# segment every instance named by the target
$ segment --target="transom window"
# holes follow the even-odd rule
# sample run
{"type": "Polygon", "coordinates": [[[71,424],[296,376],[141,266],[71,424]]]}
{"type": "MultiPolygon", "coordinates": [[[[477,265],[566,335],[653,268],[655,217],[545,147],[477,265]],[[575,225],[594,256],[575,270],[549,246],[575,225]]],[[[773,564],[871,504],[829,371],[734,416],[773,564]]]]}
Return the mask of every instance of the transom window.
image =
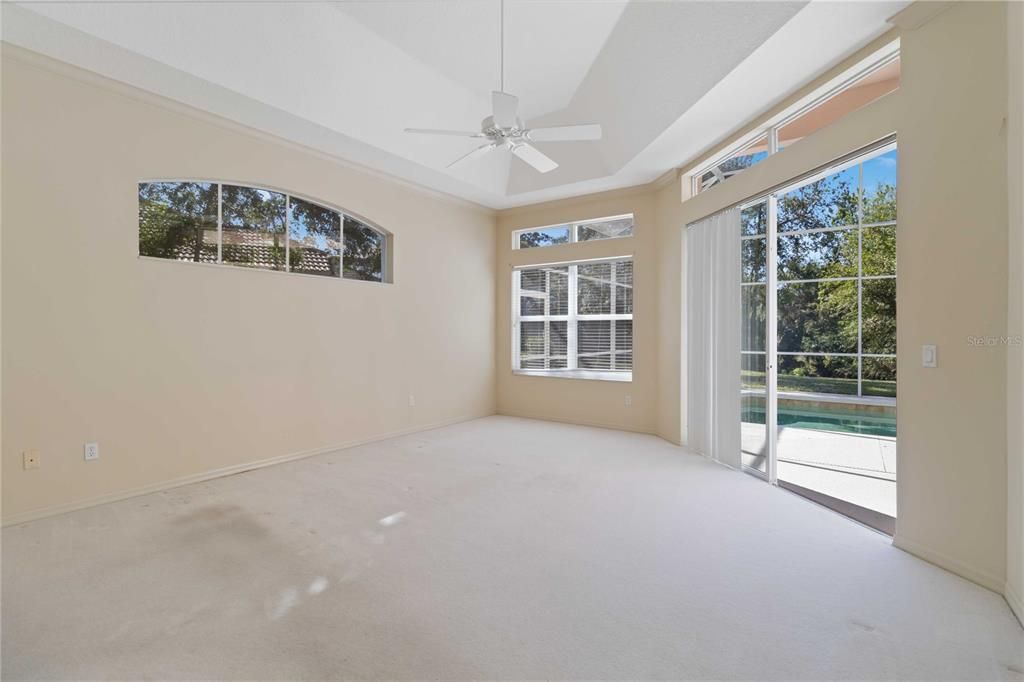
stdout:
{"type": "Polygon", "coordinates": [[[739,173],[852,112],[899,88],[901,72],[898,43],[885,48],[839,77],[838,81],[824,87],[824,91],[806,102],[799,102],[744,136],[728,151],[695,170],[691,175],[694,195],[718,185],[739,173]]]}
{"type": "Polygon", "coordinates": [[[303,274],[381,282],[385,281],[387,237],[383,232],[344,212],[274,190],[223,183],[192,181],[159,181],[139,183],[139,256],[226,265],[303,274]]]}
{"type": "Polygon", "coordinates": [[[543,247],[571,243],[633,236],[633,214],[628,214],[558,225],[518,230],[513,233],[513,249],[521,249],[543,247]]]}
{"type": "Polygon", "coordinates": [[[513,307],[515,320],[513,326],[513,369],[522,373],[544,373],[592,378],[630,380],[633,366],[633,260],[620,259],[524,267],[513,272],[513,307]]]}

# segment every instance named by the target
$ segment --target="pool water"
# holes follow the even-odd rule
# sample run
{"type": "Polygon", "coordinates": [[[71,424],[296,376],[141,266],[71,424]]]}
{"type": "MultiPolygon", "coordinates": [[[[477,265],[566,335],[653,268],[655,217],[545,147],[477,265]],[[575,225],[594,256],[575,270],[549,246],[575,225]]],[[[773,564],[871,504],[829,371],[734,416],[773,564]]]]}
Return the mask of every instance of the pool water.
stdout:
{"type": "MultiPolygon", "coordinates": [[[[863,435],[889,437],[896,438],[896,418],[894,412],[873,414],[844,409],[842,405],[837,405],[835,409],[827,408],[796,408],[789,406],[780,405],[778,417],[779,426],[801,429],[830,431],[863,435]]],[[[762,424],[766,423],[764,407],[743,406],[741,414],[742,422],[762,424]]]]}

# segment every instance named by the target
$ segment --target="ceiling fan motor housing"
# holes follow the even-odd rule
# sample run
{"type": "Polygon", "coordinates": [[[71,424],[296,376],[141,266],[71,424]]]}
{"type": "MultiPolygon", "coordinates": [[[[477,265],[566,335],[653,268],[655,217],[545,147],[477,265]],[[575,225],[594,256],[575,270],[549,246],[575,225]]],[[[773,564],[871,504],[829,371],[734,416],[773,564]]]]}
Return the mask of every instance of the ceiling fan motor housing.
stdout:
{"type": "Polygon", "coordinates": [[[481,123],[481,130],[484,135],[494,143],[499,145],[512,143],[524,139],[525,131],[525,127],[521,119],[516,117],[514,126],[510,128],[501,128],[495,124],[493,116],[486,116],[481,123]]]}

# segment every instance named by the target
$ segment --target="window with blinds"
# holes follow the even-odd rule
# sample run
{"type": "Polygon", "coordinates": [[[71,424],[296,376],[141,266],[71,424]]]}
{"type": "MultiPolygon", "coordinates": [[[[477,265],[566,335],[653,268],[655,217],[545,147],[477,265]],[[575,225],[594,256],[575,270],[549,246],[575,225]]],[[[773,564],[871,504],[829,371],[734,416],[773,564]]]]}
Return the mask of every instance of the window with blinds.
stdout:
{"type": "Polygon", "coordinates": [[[614,373],[621,379],[631,378],[633,362],[633,259],[610,260],[526,267],[513,271],[513,369],[523,372],[548,372],[559,375],[574,374],[584,377],[598,373],[614,373]]]}

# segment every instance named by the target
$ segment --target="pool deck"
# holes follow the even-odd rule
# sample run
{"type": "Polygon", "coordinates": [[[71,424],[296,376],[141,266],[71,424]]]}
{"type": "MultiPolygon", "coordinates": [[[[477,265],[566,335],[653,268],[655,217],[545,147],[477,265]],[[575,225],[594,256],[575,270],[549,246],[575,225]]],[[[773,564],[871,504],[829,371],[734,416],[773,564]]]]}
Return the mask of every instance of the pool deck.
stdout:
{"type": "MultiPolygon", "coordinates": [[[[873,436],[784,426],[779,429],[778,442],[778,479],[894,517],[896,516],[896,438],[873,436]]],[[[764,460],[765,446],[765,428],[764,424],[742,423],[743,462],[747,467],[758,468],[764,460]]]]}

